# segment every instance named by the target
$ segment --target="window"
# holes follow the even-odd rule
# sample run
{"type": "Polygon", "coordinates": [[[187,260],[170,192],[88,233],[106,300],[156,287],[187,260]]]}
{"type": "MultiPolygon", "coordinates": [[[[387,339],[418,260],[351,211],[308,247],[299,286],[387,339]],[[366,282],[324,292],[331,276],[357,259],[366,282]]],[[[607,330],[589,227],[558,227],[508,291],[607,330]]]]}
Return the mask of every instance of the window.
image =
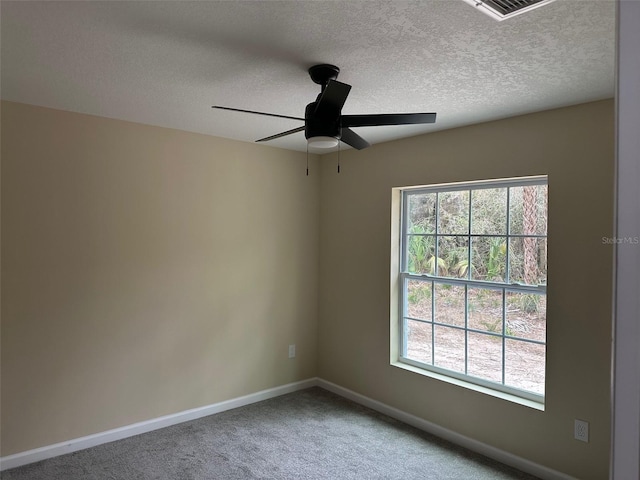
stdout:
{"type": "Polygon", "coordinates": [[[537,402],[543,402],[545,382],[547,245],[547,177],[540,176],[500,180],[399,189],[401,202],[399,258],[397,264],[399,327],[397,360],[401,363],[537,402]]]}

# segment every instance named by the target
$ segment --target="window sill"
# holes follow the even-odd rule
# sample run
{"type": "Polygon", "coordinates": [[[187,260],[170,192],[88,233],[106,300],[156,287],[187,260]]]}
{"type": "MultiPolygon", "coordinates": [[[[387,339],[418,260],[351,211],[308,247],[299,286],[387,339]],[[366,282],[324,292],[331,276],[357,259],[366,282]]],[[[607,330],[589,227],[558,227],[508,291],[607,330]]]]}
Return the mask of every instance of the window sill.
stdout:
{"type": "Polygon", "coordinates": [[[495,390],[458,379],[407,364],[397,361],[391,361],[392,366],[418,374],[424,376],[438,380],[464,388],[488,395],[540,411],[545,411],[545,404],[537,401],[527,399],[508,393],[495,390]]]}

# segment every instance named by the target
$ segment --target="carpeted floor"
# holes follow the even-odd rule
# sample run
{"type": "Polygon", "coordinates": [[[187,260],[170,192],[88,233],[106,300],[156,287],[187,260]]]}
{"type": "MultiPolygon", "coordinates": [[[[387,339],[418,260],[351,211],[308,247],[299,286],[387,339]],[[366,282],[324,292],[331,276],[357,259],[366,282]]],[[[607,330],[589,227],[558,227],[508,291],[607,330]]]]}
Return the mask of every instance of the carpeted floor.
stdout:
{"type": "Polygon", "coordinates": [[[532,480],[536,478],[453,445],[319,388],[315,387],[189,422],[2,472],[1,480],[201,480],[296,479],[341,480],[355,479],[372,480],[452,479],[459,480],[532,480]]]}

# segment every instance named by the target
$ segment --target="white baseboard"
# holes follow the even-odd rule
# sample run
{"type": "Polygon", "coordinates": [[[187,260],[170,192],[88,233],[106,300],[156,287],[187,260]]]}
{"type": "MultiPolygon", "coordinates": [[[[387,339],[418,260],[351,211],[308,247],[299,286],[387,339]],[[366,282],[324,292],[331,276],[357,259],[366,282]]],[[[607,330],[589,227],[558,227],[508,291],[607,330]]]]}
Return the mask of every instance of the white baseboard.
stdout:
{"type": "Polygon", "coordinates": [[[11,455],[0,458],[0,471],[13,468],[69,453],[140,434],[236,408],[318,385],[317,377],[296,382],[272,388],[203,407],[196,408],[152,419],[99,433],[11,455]]]}
{"type": "Polygon", "coordinates": [[[315,386],[320,387],[429,433],[545,480],[577,480],[575,478],[470,438],[350,390],[328,381],[316,377],[276,387],[206,406],[188,410],[79,438],[15,454],[0,458],[0,471],[13,468],[81,450],[102,444],[118,440],[225,411],[315,386]]]}
{"type": "Polygon", "coordinates": [[[317,386],[325,389],[360,404],[441,438],[468,449],[530,474],[534,475],[544,480],[578,480],[570,476],[489,445],[465,436],[418,417],[395,408],[323,379],[317,379],[317,386]]]}

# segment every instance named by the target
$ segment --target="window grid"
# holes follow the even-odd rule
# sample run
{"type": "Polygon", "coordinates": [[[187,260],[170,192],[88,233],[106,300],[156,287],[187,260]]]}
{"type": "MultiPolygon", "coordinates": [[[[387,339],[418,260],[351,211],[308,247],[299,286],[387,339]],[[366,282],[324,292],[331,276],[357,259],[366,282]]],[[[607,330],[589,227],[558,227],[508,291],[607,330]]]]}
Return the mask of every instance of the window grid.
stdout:
{"type": "Polygon", "coordinates": [[[401,323],[403,330],[400,336],[400,361],[469,381],[469,333],[501,338],[501,361],[500,384],[474,376],[472,382],[527,398],[537,400],[544,399],[543,395],[512,387],[506,384],[507,346],[505,341],[510,340],[545,346],[546,342],[510,334],[507,330],[507,292],[528,293],[546,296],[546,285],[528,285],[511,282],[510,255],[512,238],[541,238],[546,239],[548,235],[538,234],[511,234],[511,187],[522,187],[532,185],[546,185],[546,177],[522,182],[487,182],[481,186],[468,185],[455,188],[404,190],[402,205],[401,256],[402,302],[401,323]],[[505,234],[473,234],[473,193],[482,188],[506,188],[505,234]],[[502,282],[485,281],[472,279],[472,261],[473,239],[488,238],[504,238],[506,246],[505,253],[505,270],[502,282]],[[501,329],[499,333],[471,328],[469,324],[469,286],[486,289],[501,291],[501,329]],[[452,233],[440,234],[440,192],[469,191],[468,206],[468,233],[464,234],[452,233]],[[464,374],[436,366],[436,326],[465,332],[464,337],[464,374]],[[455,235],[467,238],[467,270],[465,278],[453,278],[441,276],[439,260],[439,238],[455,235]],[[435,284],[464,285],[464,327],[436,321],[437,310],[435,284]],[[414,194],[435,193],[435,226],[434,233],[411,233],[407,232],[409,198],[414,194]],[[434,275],[409,273],[407,241],[413,236],[434,238],[434,275]],[[408,320],[430,324],[431,335],[431,363],[427,364],[407,357],[408,334],[408,320]],[[416,318],[408,315],[406,294],[409,280],[421,282],[430,282],[431,298],[431,320],[416,318]]]}
{"type": "MultiPolygon", "coordinates": [[[[501,382],[504,386],[506,379],[505,371],[506,359],[506,295],[506,291],[502,289],[502,307],[501,311],[502,315],[502,334],[501,345],[502,349],[501,354],[501,363],[502,367],[501,372],[501,382]]],[[[507,248],[506,254],[507,272],[508,270],[508,255],[509,249],[507,248]]],[[[509,198],[509,195],[506,196],[509,198]]]]}

